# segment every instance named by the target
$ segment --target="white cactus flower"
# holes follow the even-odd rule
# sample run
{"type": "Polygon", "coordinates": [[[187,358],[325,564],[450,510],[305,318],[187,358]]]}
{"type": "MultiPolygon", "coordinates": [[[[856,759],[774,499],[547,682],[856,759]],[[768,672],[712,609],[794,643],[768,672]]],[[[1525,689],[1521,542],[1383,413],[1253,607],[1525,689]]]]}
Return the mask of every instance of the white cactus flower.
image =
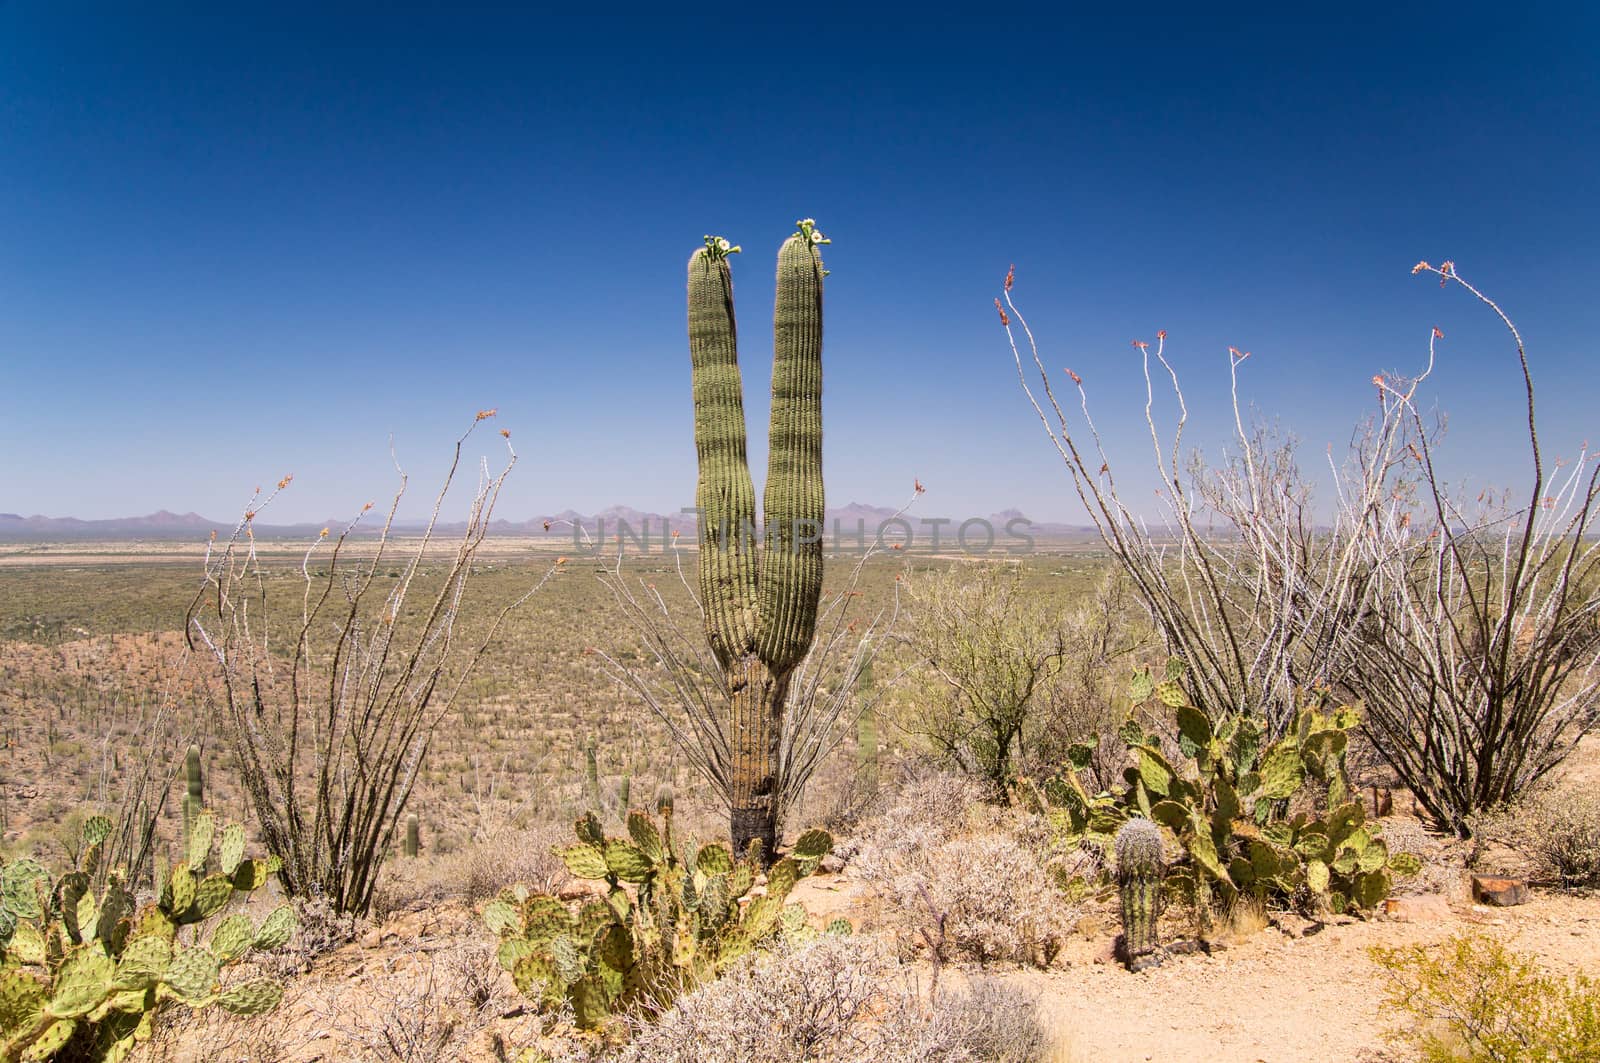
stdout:
{"type": "Polygon", "coordinates": [[[729,250],[731,246],[731,244],[729,240],[725,238],[717,238],[717,245],[718,249],[725,252],[729,250]]]}
{"type": "Polygon", "coordinates": [[[823,233],[822,235],[819,231],[813,230],[810,235],[810,241],[814,244],[821,244],[824,240],[823,233]]]}

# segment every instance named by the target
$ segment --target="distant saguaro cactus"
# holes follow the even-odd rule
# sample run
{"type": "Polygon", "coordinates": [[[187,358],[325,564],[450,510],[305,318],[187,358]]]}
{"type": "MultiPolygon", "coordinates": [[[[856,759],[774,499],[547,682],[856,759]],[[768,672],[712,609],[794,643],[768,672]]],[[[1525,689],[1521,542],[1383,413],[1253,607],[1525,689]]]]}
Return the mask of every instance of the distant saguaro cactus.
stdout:
{"type": "Polygon", "coordinates": [[[187,749],[185,761],[186,793],[182,808],[184,843],[186,850],[190,843],[194,825],[204,806],[204,791],[201,752],[198,746],[191,744],[187,749]]]}
{"type": "Polygon", "coordinates": [[[417,858],[420,848],[420,824],[418,816],[414,813],[408,813],[405,822],[404,855],[409,858],[417,858]]]}
{"type": "Polygon", "coordinates": [[[812,646],[823,575],[821,534],[824,511],[821,438],[822,244],[828,242],[806,218],[778,251],[768,475],[764,495],[764,545],[757,557],[754,489],[748,462],[729,255],[739,249],[710,236],[688,262],[688,315],[698,468],[699,576],[708,642],[721,668],[730,705],[729,736],[731,766],[727,780],[731,837],[736,853],[758,840],[768,860],[776,844],[781,740],[790,676],[812,646]]]}
{"type": "Polygon", "coordinates": [[[1115,848],[1123,930],[1123,960],[1132,972],[1160,965],[1162,958],[1157,922],[1159,916],[1163,855],[1160,829],[1148,819],[1134,818],[1125,823],[1116,835],[1115,848]]]}

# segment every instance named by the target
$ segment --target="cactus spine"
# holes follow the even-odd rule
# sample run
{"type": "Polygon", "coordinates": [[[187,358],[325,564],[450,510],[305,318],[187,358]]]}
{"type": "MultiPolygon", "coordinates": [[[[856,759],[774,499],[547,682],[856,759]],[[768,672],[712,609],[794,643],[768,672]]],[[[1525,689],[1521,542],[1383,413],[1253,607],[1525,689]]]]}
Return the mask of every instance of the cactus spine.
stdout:
{"type": "Polygon", "coordinates": [[[414,813],[408,813],[405,822],[404,855],[409,858],[415,858],[419,855],[420,843],[420,825],[418,816],[414,813]]]}
{"type": "Polygon", "coordinates": [[[1134,818],[1124,824],[1116,835],[1115,847],[1123,929],[1122,942],[1122,958],[1131,972],[1161,965],[1162,957],[1157,922],[1159,916],[1161,880],[1163,871],[1162,840],[1159,828],[1148,819],[1134,818]]]}
{"type": "Polygon", "coordinates": [[[821,452],[822,243],[827,242],[807,218],[783,244],[778,254],[768,478],[763,498],[765,545],[757,558],[755,496],[748,463],[729,254],[739,249],[711,236],[688,262],[688,316],[699,479],[696,500],[700,518],[700,582],[708,642],[722,669],[731,710],[731,761],[728,774],[731,837],[736,853],[758,840],[769,858],[774,851],[779,813],[779,749],[790,675],[811,647],[822,584],[822,526],[824,510],[821,452]]]}

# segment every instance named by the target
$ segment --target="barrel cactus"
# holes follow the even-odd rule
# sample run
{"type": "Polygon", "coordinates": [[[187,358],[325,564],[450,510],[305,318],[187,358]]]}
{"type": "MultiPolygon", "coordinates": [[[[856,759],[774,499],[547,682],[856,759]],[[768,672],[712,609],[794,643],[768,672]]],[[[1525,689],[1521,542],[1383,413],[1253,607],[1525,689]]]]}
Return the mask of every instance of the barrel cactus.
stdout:
{"type": "Polygon", "coordinates": [[[1125,823],[1115,837],[1115,851],[1123,930],[1122,941],[1122,958],[1129,970],[1135,972],[1159,965],[1163,956],[1158,931],[1161,882],[1164,869],[1162,835],[1159,827],[1148,819],[1134,818],[1125,823]]]}
{"type": "Polygon", "coordinates": [[[730,705],[728,788],[731,839],[737,853],[757,841],[769,860],[775,851],[782,796],[780,749],[790,677],[812,645],[823,577],[822,530],[824,511],[821,439],[822,245],[828,242],[807,218],[783,244],[778,255],[768,473],[763,501],[763,542],[758,554],[754,489],[746,452],[746,436],[729,256],[740,249],[710,235],[688,262],[688,315],[698,468],[699,574],[707,640],[723,674],[723,686],[730,705]]]}

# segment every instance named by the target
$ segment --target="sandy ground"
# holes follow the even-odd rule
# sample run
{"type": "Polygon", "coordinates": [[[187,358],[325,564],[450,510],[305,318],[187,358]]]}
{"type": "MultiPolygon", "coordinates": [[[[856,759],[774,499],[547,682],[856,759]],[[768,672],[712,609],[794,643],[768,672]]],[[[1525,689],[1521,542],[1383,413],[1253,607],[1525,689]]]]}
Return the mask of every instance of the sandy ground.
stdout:
{"type": "MultiPolygon", "coordinates": [[[[1532,902],[1516,908],[1491,908],[1468,903],[1465,876],[1447,901],[1443,895],[1406,899],[1398,916],[1336,923],[1297,939],[1269,925],[1214,955],[1173,956],[1159,969],[1133,975],[1109,958],[1114,927],[1074,940],[1051,970],[995,970],[1003,978],[1038,995],[1042,1012],[1058,1041],[1060,1060],[1081,1063],[1205,1060],[1221,1063],[1302,1063],[1309,1060],[1372,1063],[1409,1060],[1409,1056],[1385,1037],[1400,1020],[1381,1013],[1386,974],[1369,958],[1370,947],[1438,943],[1460,932],[1482,931],[1562,972],[1600,967],[1600,899],[1535,891],[1532,902]]],[[[846,876],[803,881],[794,895],[822,919],[855,910],[855,889],[846,876]]],[[[947,972],[944,978],[955,984],[975,971],[947,972]]]]}

